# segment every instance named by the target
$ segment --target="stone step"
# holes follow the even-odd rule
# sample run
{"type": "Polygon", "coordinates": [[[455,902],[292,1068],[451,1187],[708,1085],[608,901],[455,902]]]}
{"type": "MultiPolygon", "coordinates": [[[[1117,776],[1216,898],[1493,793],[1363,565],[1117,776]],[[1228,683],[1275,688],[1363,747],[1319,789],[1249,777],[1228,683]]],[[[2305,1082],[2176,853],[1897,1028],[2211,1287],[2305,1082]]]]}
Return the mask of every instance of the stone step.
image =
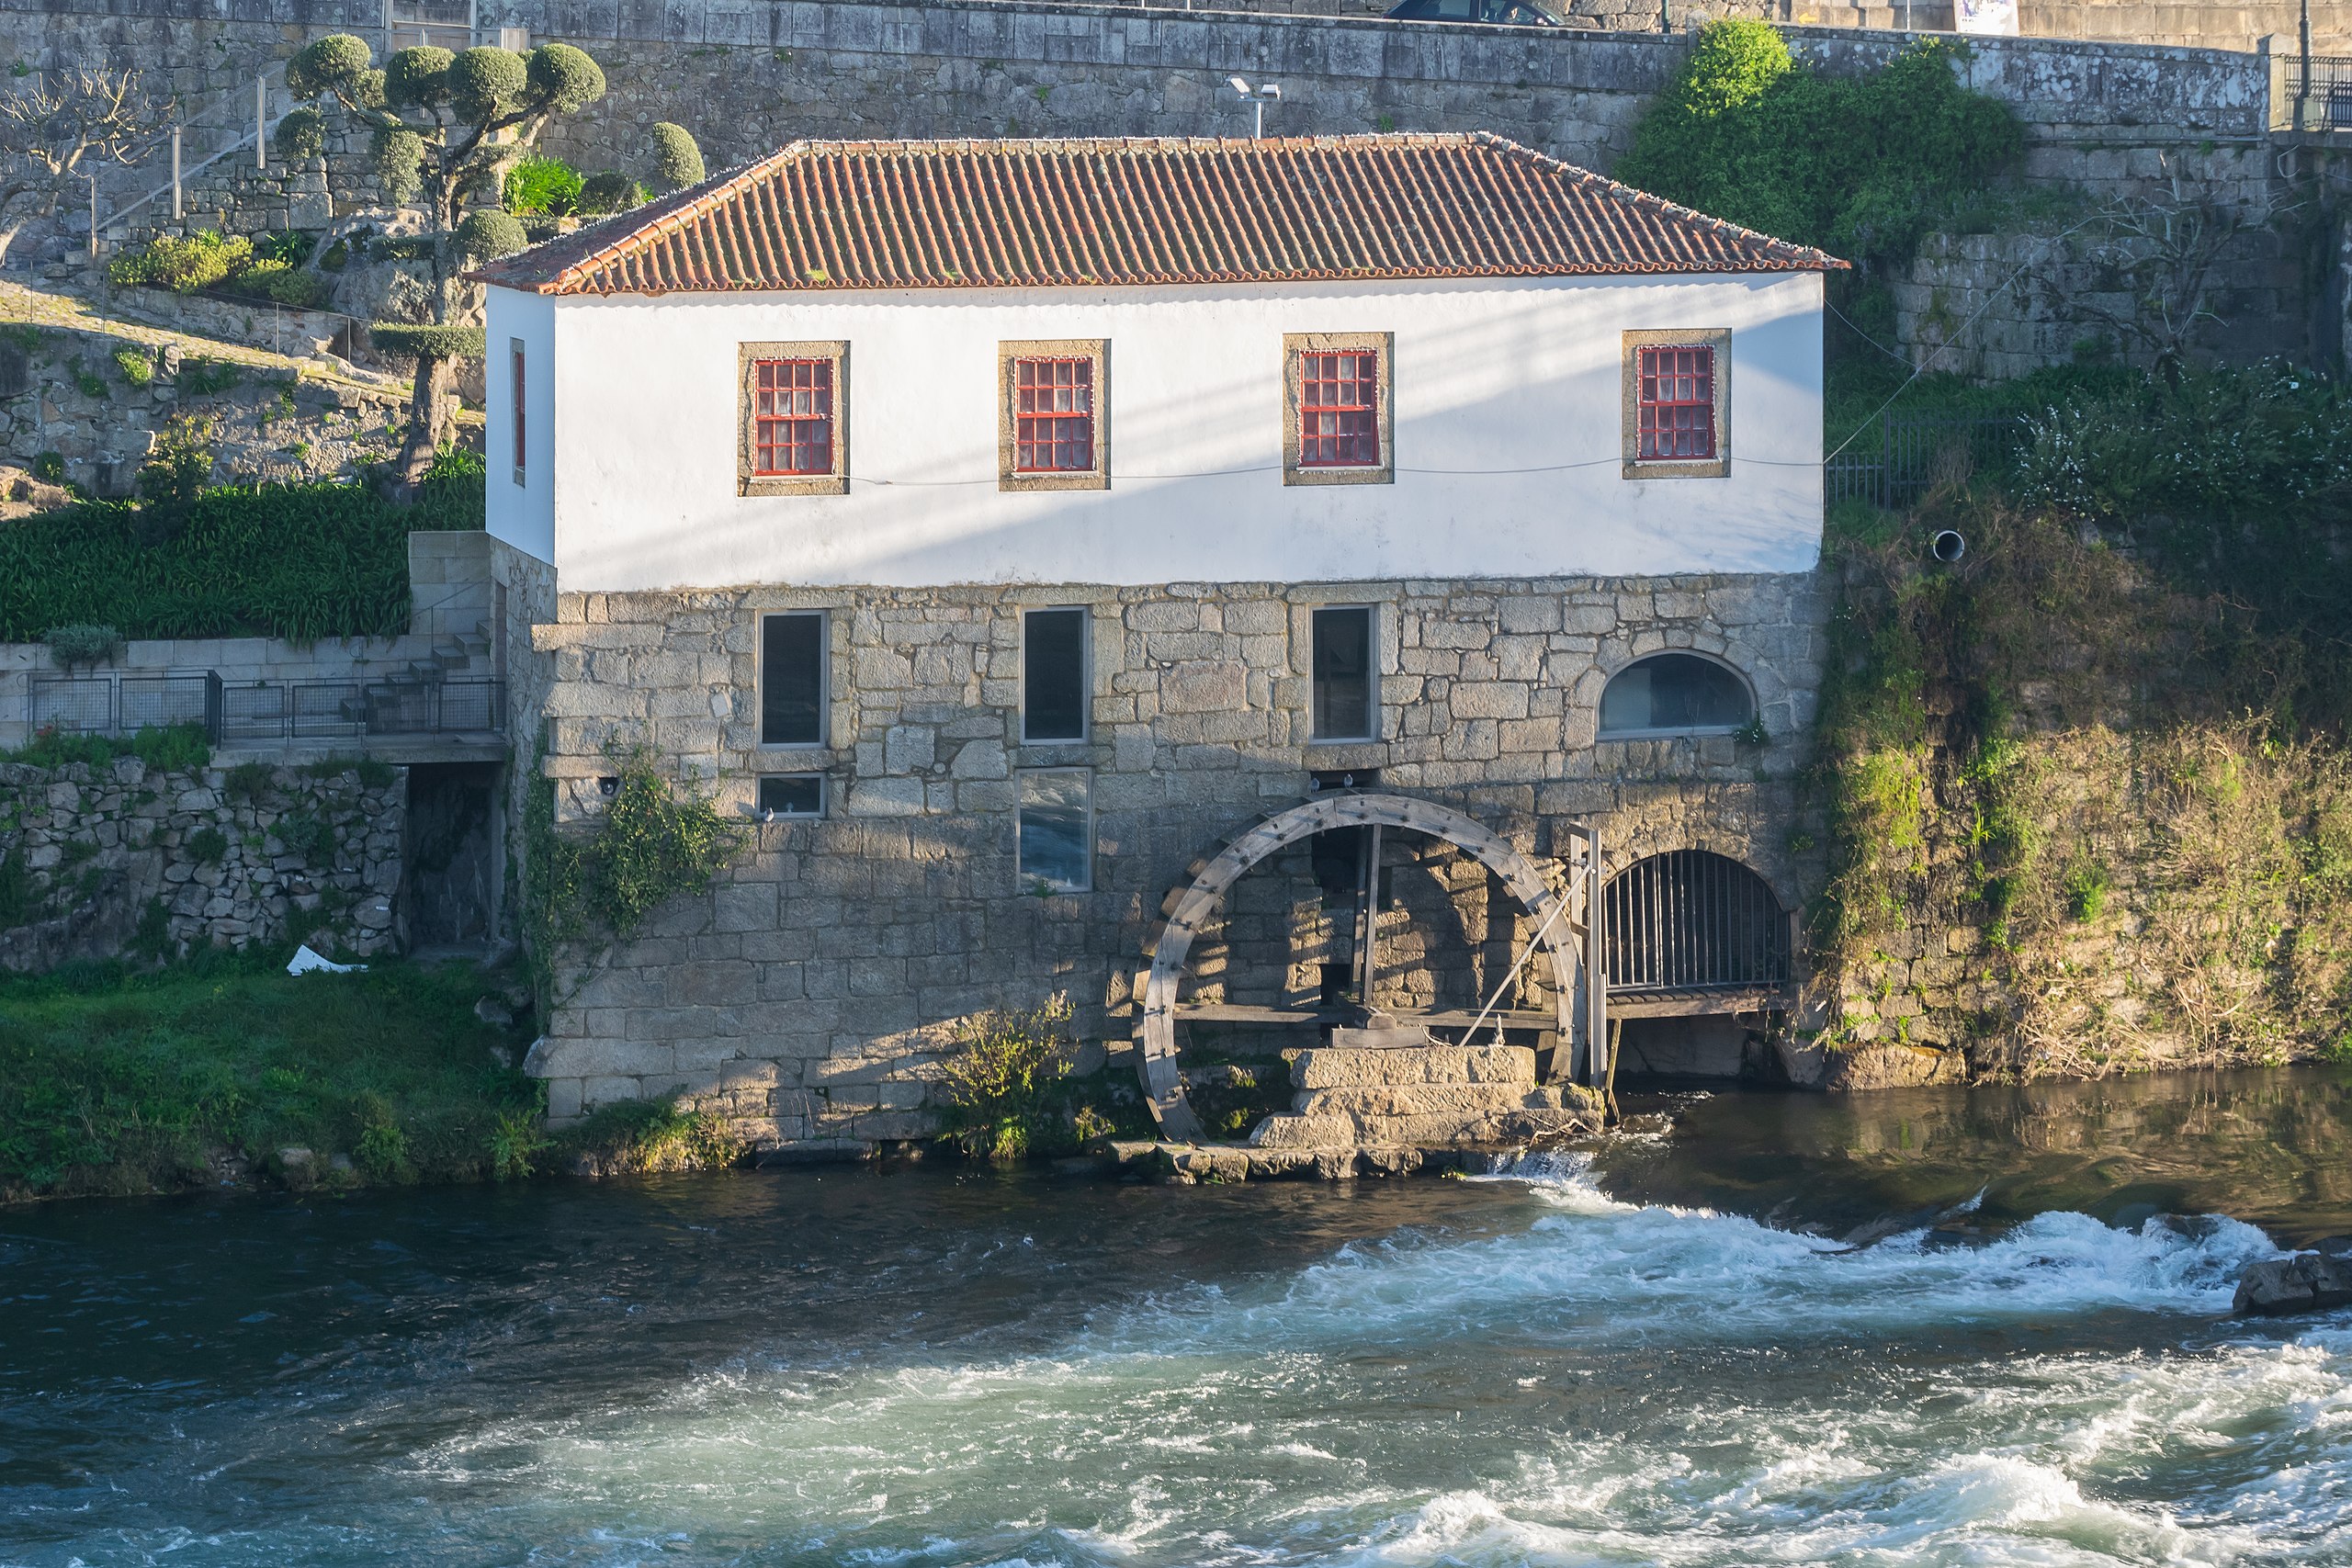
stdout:
{"type": "Polygon", "coordinates": [[[1527,1086],[1517,1083],[1487,1083],[1480,1084],[1434,1084],[1338,1088],[1300,1091],[1294,1099],[1294,1112],[1304,1116],[1335,1115],[1371,1117],[1437,1115],[1483,1116],[1523,1109],[1541,1090],[1531,1093],[1527,1086]]]}
{"type": "Polygon", "coordinates": [[[1301,1051],[1293,1063],[1293,1087],[1302,1089],[1435,1084],[1519,1084],[1531,1088],[1537,1082],[1534,1051],[1518,1046],[1430,1046],[1415,1050],[1326,1046],[1301,1051]]]}
{"type": "Polygon", "coordinates": [[[1557,1108],[1538,1106],[1477,1115],[1435,1114],[1393,1116],[1312,1115],[1278,1115],[1267,1118],[1252,1134],[1251,1146],[1268,1149],[1392,1146],[1429,1148],[1522,1144],[1539,1138],[1566,1136],[1600,1131],[1601,1120],[1597,1112],[1585,1107],[1557,1108]]]}

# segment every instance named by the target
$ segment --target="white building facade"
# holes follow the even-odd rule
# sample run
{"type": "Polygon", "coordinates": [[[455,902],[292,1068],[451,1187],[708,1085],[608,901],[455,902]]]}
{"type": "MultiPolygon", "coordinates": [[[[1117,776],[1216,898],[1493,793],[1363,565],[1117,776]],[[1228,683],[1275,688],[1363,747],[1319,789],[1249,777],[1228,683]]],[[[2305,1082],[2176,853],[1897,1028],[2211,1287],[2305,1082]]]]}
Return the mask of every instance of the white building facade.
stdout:
{"type": "MultiPolygon", "coordinates": [[[[1683,852],[1736,862],[1792,908],[1804,876],[1786,793],[1819,674],[1823,272],[1842,263],[1667,204],[1487,136],[1379,136],[1293,141],[809,144],[489,267],[489,519],[536,670],[518,683],[564,823],[594,817],[618,750],[645,747],[742,816],[754,840],[724,886],[575,976],[534,1060],[560,1117],[609,1098],[684,1090],[721,1102],[777,1145],[850,1149],[924,1134],[932,1067],[975,1013],[1068,994],[1089,1042],[1124,1041],[1152,915],[1188,863],[1272,808],[1333,788],[1404,791],[1470,814],[1541,859],[1561,822],[1595,824],[1613,865],[1683,852]]],[[[1363,1009],[1442,1018],[1498,980],[1528,933],[1461,855],[1395,841],[1367,927],[1283,892],[1314,860],[1274,866],[1193,962],[1197,1005],[1273,1030],[1363,1009]],[[1387,934],[1388,960],[1351,971],[1365,930],[1387,934]]]]}

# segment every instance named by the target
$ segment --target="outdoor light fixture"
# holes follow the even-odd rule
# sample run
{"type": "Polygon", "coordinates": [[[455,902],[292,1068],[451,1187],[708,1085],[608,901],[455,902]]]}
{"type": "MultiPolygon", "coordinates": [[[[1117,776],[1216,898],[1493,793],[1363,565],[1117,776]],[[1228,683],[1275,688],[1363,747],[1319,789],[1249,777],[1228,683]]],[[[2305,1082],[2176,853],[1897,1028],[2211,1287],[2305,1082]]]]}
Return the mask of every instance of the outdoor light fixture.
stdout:
{"type": "Polygon", "coordinates": [[[1266,84],[1254,87],[1245,79],[1236,75],[1227,79],[1241,98],[1253,104],[1255,110],[1253,139],[1262,139],[1264,107],[1268,102],[1279,102],[1283,95],[1278,84],[1266,84]]]}
{"type": "Polygon", "coordinates": [[[600,776],[597,780],[597,785],[600,795],[606,798],[614,798],[617,793],[619,782],[617,776],[600,776]]]}

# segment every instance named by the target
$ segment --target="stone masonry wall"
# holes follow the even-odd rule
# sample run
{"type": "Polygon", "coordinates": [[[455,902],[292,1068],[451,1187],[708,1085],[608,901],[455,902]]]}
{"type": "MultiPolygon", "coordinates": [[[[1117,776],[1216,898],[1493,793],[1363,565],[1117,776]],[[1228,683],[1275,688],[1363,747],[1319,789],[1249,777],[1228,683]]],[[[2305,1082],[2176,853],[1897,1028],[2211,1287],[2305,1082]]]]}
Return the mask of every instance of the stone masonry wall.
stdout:
{"type": "MultiPolygon", "coordinates": [[[[1625,9],[1600,15],[1643,31],[1529,30],[1388,23],[1377,17],[966,0],[736,0],[729,5],[662,6],[641,0],[482,0],[478,25],[581,44],[603,62],[611,89],[602,102],[550,126],[545,148],[586,168],[631,166],[651,122],[673,119],[697,134],[712,169],[756,157],[798,137],[1243,134],[1249,115],[1226,84],[1235,74],[1284,85],[1268,128],[1283,134],[1487,130],[1603,172],[1624,152],[1645,101],[1679,70],[1690,43],[1625,9]]],[[[2120,197],[2160,197],[2247,215],[2295,201],[2272,157],[2281,63],[2256,53],[2041,38],[1976,38],[1963,70],[1970,85],[2013,107],[2029,132],[2023,179],[2084,210],[2120,197]]],[[[324,32],[346,29],[382,45],[382,10],[367,0],[228,0],[197,18],[163,0],[119,0],[102,11],[0,0],[0,47],[34,65],[99,57],[146,63],[193,104],[249,95],[254,73],[324,32]]],[[[2222,329],[2229,344],[2267,333],[2303,358],[2333,355],[2340,333],[2319,302],[2331,270],[2274,249],[2256,254],[2259,290],[2283,291],[2274,316],[2222,329]]],[[[1792,48],[1818,69],[1842,74],[1877,67],[1916,40],[1914,35],[1828,25],[1790,28],[1792,48]]],[[[2036,310],[2003,304],[1984,319],[1992,364],[2090,335],[2080,321],[2036,328],[2036,310]]],[[[224,164],[203,194],[205,220],[253,226],[213,211],[245,187],[266,212],[294,214],[311,174],[248,177],[224,164]]],[[[346,148],[331,173],[341,209],[371,191],[346,148]]],[[[1939,318],[1922,306],[1902,313],[1915,356],[1933,351],[1939,318]]],[[[1952,289],[1962,280],[1923,275],[1914,294],[1952,289]]]]}
{"type": "MultiPolygon", "coordinates": [[[[1125,1040],[1133,983],[1161,899],[1191,863],[1261,817],[1307,796],[1310,771],[1378,770],[1381,783],[1468,810],[1535,856],[1557,856],[1563,818],[1597,820],[1612,865],[1663,848],[1706,847],[1752,864],[1792,905],[1811,874],[1790,840],[1793,784],[1820,671],[1822,598],[1810,575],[1655,580],[1054,587],[560,595],[533,639],[548,668],[545,773],[555,781],[560,822],[593,818],[609,749],[648,744],[677,773],[706,780],[754,840],[710,897],[675,901],[635,941],[566,976],[533,1069],[548,1078],[557,1117],[605,1100],[684,1089],[727,1107],[771,1143],[823,1148],[922,1135],[932,1066],[972,1013],[1069,994],[1085,1040],[1125,1040]],[[1767,739],[1754,746],[1727,736],[1635,742],[1596,740],[1597,700],[1610,672],[1668,648],[1714,653],[1754,683],[1767,739]],[[764,609],[829,610],[831,745],[786,760],[756,747],[756,617],[764,609]],[[1018,739],[1019,610],[1025,605],[1088,605],[1093,631],[1092,736],[1084,745],[1025,746],[1018,739]],[[1312,608],[1329,603],[1378,605],[1384,742],[1335,746],[1309,741],[1306,664],[1312,608]],[[1091,769],[1097,838],[1093,891],[1045,897],[1023,892],[1015,870],[1015,772],[1038,765],[1091,769]],[[753,824],[757,773],[823,770],[834,793],[826,821],[753,824]]],[[[1395,945],[1384,985],[1401,999],[1464,995],[1461,966],[1529,938],[1515,908],[1498,919],[1486,883],[1434,863],[1407,871],[1398,929],[1426,912],[1432,929],[1395,945]]],[[[1253,987],[1288,986],[1298,956],[1259,945],[1253,987]]],[[[1256,891],[1236,895],[1237,919],[1263,913],[1256,891]]]]}
{"type": "Polygon", "coordinates": [[[406,770],[377,764],[162,772],[127,756],[103,765],[0,763],[0,969],[40,971],[74,959],[116,956],[129,945],[149,944],[148,957],[170,957],[204,944],[233,948],[300,939],[331,953],[339,949],[363,955],[390,950],[396,942],[406,770]]]}

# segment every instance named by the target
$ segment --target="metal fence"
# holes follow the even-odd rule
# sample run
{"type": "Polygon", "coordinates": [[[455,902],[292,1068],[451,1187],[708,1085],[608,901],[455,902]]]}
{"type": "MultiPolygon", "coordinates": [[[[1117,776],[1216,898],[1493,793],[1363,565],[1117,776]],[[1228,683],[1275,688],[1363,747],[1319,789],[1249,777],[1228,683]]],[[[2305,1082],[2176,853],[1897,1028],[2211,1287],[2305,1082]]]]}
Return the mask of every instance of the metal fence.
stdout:
{"type": "Polygon", "coordinates": [[[30,718],[33,731],[119,735],[147,728],[198,724],[212,743],[498,732],[503,730],[506,684],[503,680],[226,682],[214,672],[148,676],[113,674],[37,676],[31,681],[30,718]]]}
{"type": "Polygon", "coordinates": [[[2306,73],[2303,56],[2290,56],[2286,63],[2285,95],[2292,129],[2311,130],[2352,130],[2352,56],[2311,55],[2306,73]]]}
{"type": "Polygon", "coordinates": [[[1889,508],[1915,502],[1938,482],[1962,480],[1973,473],[2006,473],[2014,466],[2026,437],[2023,421],[2010,416],[1985,417],[1886,414],[1881,414],[1875,432],[1866,431],[1824,465],[1825,501],[1831,503],[1855,499],[1889,508]]]}

